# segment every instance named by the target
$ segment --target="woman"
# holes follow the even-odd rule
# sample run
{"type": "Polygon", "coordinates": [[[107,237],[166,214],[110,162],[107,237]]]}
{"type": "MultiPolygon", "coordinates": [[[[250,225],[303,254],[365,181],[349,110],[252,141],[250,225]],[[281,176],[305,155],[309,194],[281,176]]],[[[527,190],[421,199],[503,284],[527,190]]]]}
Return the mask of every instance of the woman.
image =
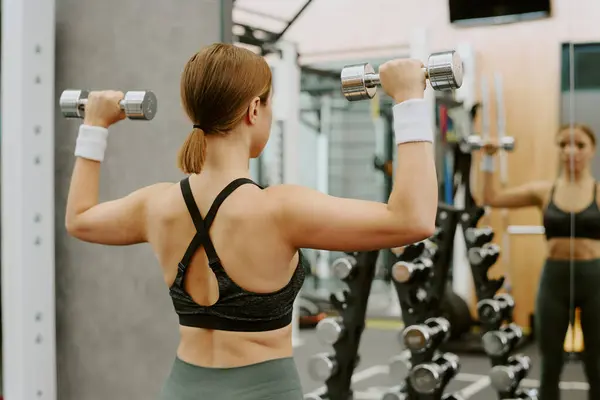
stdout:
{"type": "Polygon", "coordinates": [[[592,130],[585,125],[562,126],[556,138],[560,153],[561,171],[556,181],[533,181],[511,189],[496,191],[493,185],[493,156],[499,148],[491,143],[483,147],[486,154],[482,158],[484,205],[500,208],[516,208],[534,206],[542,210],[548,253],[539,285],[535,314],[536,336],[541,354],[541,375],[540,400],[557,400],[560,396],[559,384],[564,358],[563,352],[565,336],[568,329],[572,307],[579,307],[581,311],[581,323],[585,344],[583,356],[585,371],[590,386],[589,399],[600,400],[600,290],[600,201],[599,188],[591,172],[591,164],[595,153],[596,139],[592,130]],[[572,258],[574,269],[572,276],[570,268],[572,258]]]}
{"type": "Polygon", "coordinates": [[[67,204],[66,227],[71,235],[84,241],[109,245],[128,245],[149,242],[159,261],[180,322],[180,342],[172,370],[163,388],[162,399],[177,400],[217,399],[224,400],[289,400],[302,399],[300,381],[292,356],[291,332],[292,304],[304,280],[300,247],[343,251],[388,248],[422,240],[433,233],[437,203],[437,187],[428,110],[423,98],[425,83],[420,61],[397,60],[386,63],[380,70],[383,89],[399,103],[394,108],[398,160],[395,187],[388,204],[332,197],[301,186],[281,185],[263,189],[250,180],[249,160],[259,156],[267,143],[272,120],[271,89],[271,71],[264,59],[247,50],[226,44],[215,44],[200,51],[187,62],[181,77],[181,99],[193,127],[178,156],[179,166],[188,177],[177,183],[159,183],[139,190],[121,199],[98,204],[100,164],[104,156],[109,126],[125,117],[117,104],[124,94],[117,92],[90,93],[75,150],[76,160],[67,204]]]}

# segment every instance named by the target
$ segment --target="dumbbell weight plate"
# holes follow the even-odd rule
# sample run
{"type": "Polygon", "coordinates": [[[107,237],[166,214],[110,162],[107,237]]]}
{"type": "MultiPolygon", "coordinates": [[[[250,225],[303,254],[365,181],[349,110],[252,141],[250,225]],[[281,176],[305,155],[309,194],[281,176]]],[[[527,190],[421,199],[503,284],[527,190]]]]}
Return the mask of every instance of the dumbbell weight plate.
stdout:
{"type": "Polygon", "coordinates": [[[431,87],[436,90],[444,90],[456,88],[461,88],[463,81],[463,63],[458,53],[454,51],[442,52],[431,54],[428,60],[427,73],[431,87]]]}
{"type": "Polygon", "coordinates": [[[366,100],[374,97],[377,91],[377,85],[367,80],[369,76],[375,74],[374,68],[368,63],[354,65],[348,66],[342,69],[341,74],[341,81],[342,91],[345,97],[350,101],[366,100]]]}
{"type": "Polygon", "coordinates": [[[87,99],[90,91],[82,90],[64,90],[61,95],[59,102],[59,106],[64,117],[69,118],[84,118],[84,111],[83,107],[80,107],[80,100],[87,99]]]}
{"type": "Polygon", "coordinates": [[[129,91],[125,93],[125,97],[121,102],[122,107],[128,117],[128,118],[138,120],[152,120],[156,114],[157,106],[157,99],[155,94],[150,91],[129,91]]]}

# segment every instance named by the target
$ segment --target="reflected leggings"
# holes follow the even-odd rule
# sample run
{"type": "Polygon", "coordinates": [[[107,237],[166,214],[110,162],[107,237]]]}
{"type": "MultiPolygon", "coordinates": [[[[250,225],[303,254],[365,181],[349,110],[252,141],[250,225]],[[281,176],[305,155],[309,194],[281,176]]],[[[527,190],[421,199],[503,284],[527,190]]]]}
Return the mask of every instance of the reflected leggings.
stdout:
{"type": "Polygon", "coordinates": [[[303,396],[299,376],[293,358],[283,358],[235,368],[209,368],[192,365],[176,358],[168,378],[164,385],[159,400],[302,400],[303,396]]]}
{"type": "Polygon", "coordinates": [[[535,322],[536,340],[540,349],[541,357],[541,379],[539,395],[541,400],[560,400],[559,382],[564,362],[564,342],[570,321],[572,297],[574,301],[574,306],[581,309],[581,324],[584,340],[584,348],[583,358],[584,368],[590,388],[588,395],[589,400],[600,400],[600,258],[595,260],[575,261],[573,274],[574,280],[572,287],[571,281],[570,262],[566,260],[547,260],[542,273],[536,301],[535,322]],[[575,291],[571,297],[571,287],[575,291]]]}

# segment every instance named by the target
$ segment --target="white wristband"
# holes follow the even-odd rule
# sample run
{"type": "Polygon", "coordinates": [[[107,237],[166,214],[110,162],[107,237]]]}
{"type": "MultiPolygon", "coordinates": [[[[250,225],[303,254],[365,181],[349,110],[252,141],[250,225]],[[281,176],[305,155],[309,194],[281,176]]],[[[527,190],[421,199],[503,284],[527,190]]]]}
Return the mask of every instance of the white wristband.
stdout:
{"type": "Polygon", "coordinates": [[[494,158],[490,155],[487,154],[482,157],[480,169],[484,172],[493,172],[495,171],[494,158]]]}
{"type": "Polygon", "coordinates": [[[108,129],[102,127],[86,125],[81,125],[79,129],[75,150],[75,156],[101,162],[103,161],[107,145],[108,129]]]}
{"type": "Polygon", "coordinates": [[[433,131],[431,125],[432,119],[429,104],[423,99],[410,99],[397,104],[393,107],[395,142],[399,144],[411,142],[433,142],[433,131]]]}

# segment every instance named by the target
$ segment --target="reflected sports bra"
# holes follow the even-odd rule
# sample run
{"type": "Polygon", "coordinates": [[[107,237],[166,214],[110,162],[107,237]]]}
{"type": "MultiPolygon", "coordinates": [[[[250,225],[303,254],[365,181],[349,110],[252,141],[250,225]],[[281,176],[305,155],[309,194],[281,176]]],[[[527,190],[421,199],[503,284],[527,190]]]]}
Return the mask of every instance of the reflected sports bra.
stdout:
{"type": "Polygon", "coordinates": [[[583,210],[574,214],[574,230],[572,233],[571,224],[571,212],[567,212],[557,207],[553,200],[555,188],[553,187],[550,194],[550,201],[544,212],[543,220],[545,231],[545,235],[547,239],[556,238],[570,238],[568,237],[595,239],[600,241],[600,210],[597,203],[596,195],[597,191],[596,184],[594,184],[593,191],[593,200],[590,205],[583,210]]]}
{"type": "Polygon", "coordinates": [[[299,250],[299,260],[298,265],[289,283],[281,289],[272,293],[254,293],[243,289],[229,277],[221,264],[209,234],[210,229],[219,208],[226,198],[240,186],[246,184],[258,185],[250,179],[242,178],[234,180],[220,192],[203,220],[194,198],[189,183],[189,177],[179,183],[187,207],[197,231],[178,266],[177,276],[169,291],[181,325],[215,330],[255,332],[274,330],[291,324],[293,303],[302,286],[305,276],[302,254],[299,250]],[[215,304],[208,306],[198,305],[185,290],[184,282],[189,264],[194,254],[203,245],[209,261],[209,266],[217,279],[219,291],[219,299],[215,304]]]}

